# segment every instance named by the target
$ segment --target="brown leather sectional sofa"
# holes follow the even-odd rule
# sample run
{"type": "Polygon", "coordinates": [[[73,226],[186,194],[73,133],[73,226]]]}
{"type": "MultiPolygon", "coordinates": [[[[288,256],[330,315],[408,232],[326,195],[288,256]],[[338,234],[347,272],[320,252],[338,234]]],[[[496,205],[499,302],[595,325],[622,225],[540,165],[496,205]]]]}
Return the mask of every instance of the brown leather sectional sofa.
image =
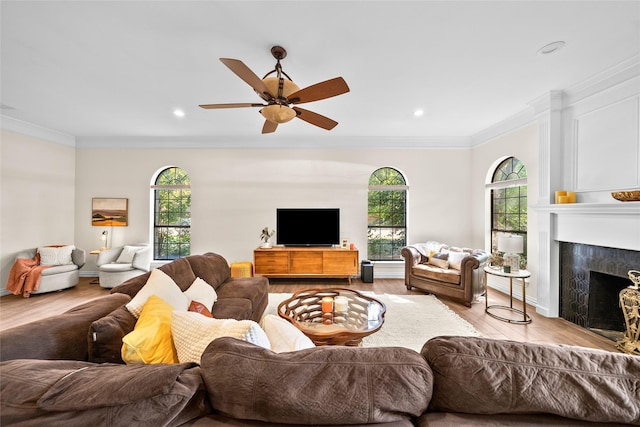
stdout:
{"type": "MultiPolygon", "coordinates": [[[[551,346],[471,337],[438,337],[428,341],[420,353],[401,347],[366,348],[329,346],[279,353],[228,336],[212,341],[202,355],[201,364],[189,363],[145,365],[91,362],[92,357],[109,355],[110,346],[96,348],[94,325],[115,330],[129,328],[121,309],[139,289],[142,282],[130,281],[109,295],[89,302],[60,315],[0,332],[0,425],[41,426],[270,426],[331,425],[403,427],[485,426],[489,425],[520,426],[552,425],[557,426],[611,425],[640,425],[640,357],[573,347],[551,346]]],[[[259,297],[247,299],[250,289],[260,296],[266,289],[262,279],[237,281],[228,277],[226,261],[213,253],[170,263],[162,268],[182,287],[192,273],[218,286],[218,316],[235,307],[236,312],[255,320],[261,316],[267,303],[259,297]],[[217,271],[204,271],[215,265],[217,271]]]]}

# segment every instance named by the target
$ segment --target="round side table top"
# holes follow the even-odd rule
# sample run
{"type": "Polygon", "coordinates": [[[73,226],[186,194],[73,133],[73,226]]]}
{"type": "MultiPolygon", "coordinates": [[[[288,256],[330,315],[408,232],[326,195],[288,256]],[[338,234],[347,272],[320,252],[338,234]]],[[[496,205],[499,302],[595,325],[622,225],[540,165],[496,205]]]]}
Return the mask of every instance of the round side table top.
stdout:
{"type": "Polygon", "coordinates": [[[531,276],[531,273],[527,270],[521,269],[515,272],[506,273],[500,268],[494,268],[489,266],[485,266],[484,271],[491,274],[503,277],[512,278],[527,278],[531,276]]]}

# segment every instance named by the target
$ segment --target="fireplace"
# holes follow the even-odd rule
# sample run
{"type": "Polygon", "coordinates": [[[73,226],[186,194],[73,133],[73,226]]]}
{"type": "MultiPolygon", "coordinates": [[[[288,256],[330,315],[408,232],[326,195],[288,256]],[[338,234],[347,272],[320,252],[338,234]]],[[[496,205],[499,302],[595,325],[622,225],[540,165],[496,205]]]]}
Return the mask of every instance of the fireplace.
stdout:
{"type": "Polygon", "coordinates": [[[620,307],[618,293],[632,283],[628,277],[628,271],[636,269],[640,266],[640,251],[629,250],[565,242],[560,243],[560,317],[580,326],[587,328],[608,338],[615,341],[622,338],[625,328],[624,317],[620,307]]]}

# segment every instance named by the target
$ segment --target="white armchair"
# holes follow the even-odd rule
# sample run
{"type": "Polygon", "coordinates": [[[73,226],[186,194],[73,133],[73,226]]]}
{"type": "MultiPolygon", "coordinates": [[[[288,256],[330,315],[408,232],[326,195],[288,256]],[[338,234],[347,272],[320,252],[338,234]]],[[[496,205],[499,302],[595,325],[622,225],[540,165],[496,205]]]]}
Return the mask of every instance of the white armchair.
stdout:
{"type": "Polygon", "coordinates": [[[147,244],[132,244],[113,248],[99,252],[96,264],[99,270],[99,278],[100,286],[107,288],[112,288],[131,278],[135,277],[150,271],[152,258],[152,247],[147,244]]]}

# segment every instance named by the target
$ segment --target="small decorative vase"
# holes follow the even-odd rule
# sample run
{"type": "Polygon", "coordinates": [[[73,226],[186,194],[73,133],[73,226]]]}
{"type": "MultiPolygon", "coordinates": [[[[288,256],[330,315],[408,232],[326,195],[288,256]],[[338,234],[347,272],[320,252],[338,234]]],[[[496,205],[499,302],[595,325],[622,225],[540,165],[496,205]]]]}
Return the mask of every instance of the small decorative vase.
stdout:
{"type": "Polygon", "coordinates": [[[262,243],[264,244],[260,247],[263,248],[270,248],[272,247],[271,243],[267,241],[268,242],[262,243]]]}

